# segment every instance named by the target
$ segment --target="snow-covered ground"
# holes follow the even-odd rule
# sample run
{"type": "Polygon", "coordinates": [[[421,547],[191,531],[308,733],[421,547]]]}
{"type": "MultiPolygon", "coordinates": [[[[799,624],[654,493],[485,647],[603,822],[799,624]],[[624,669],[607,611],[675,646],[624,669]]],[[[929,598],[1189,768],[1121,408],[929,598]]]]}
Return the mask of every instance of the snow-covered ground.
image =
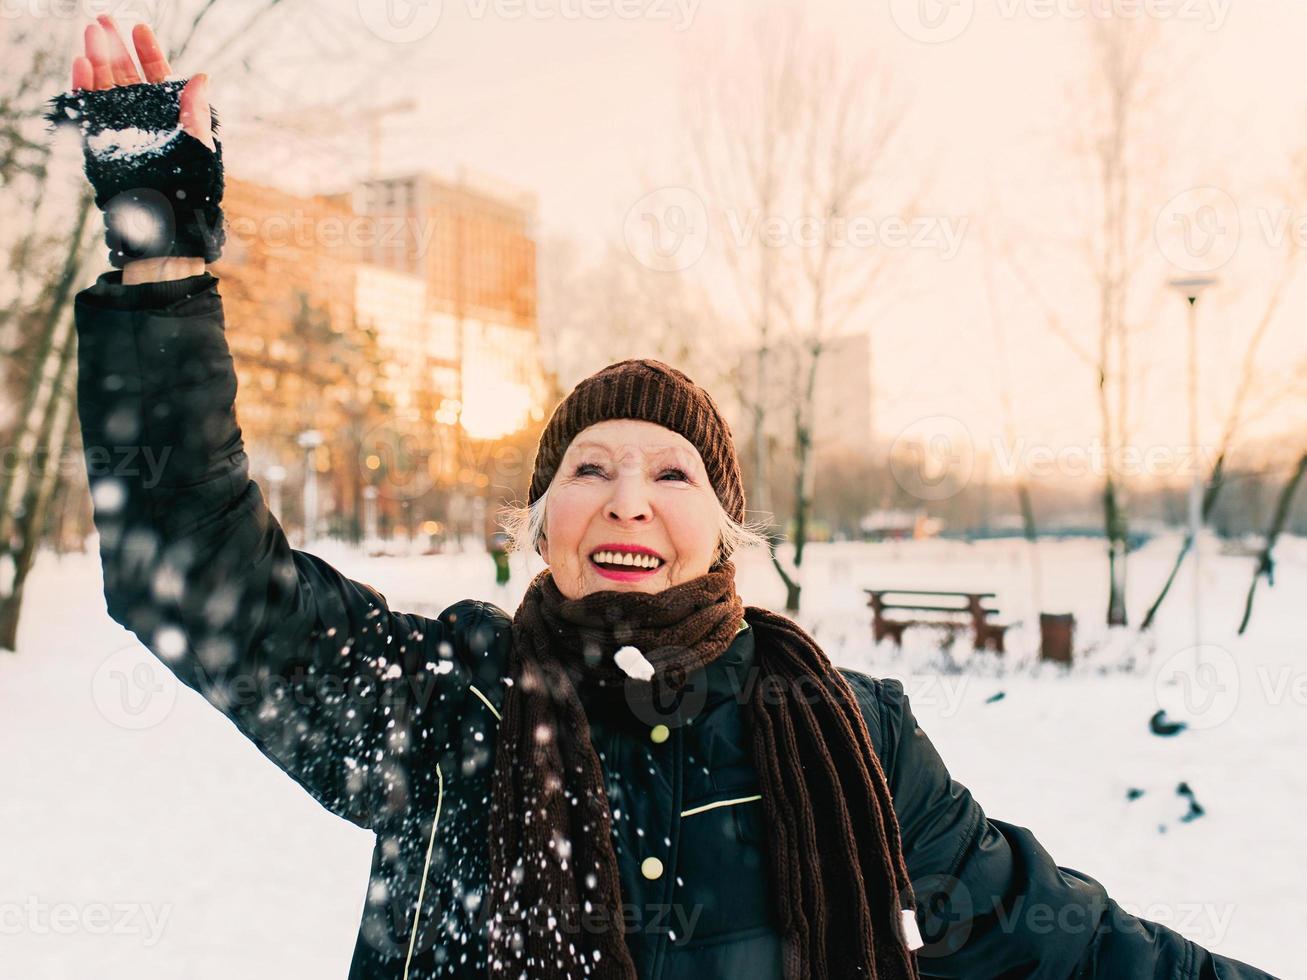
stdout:
{"type": "MultiPolygon", "coordinates": [[[[1127,909],[1167,924],[1206,946],[1284,977],[1307,977],[1307,949],[1298,930],[1307,914],[1307,765],[1307,541],[1289,539],[1280,548],[1275,589],[1262,589],[1249,635],[1234,637],[1252,561],[1210,554],[1203,566],[1205,649],[1194,667],[1189,581],[1182,575],[1153,637],[1143,641],[1098,627],[1105,604],[1102,545],[1088,540],[1041,544],[1042,598],[1035,604],[1029,550],[1019,542],[816,545],[807,553],[804,623],[837,663],[904,680],[918,717],[951,769],[994,817],[1031,827],[1059,863],[1096,876],[1127,909]],[[967,655],[965,639],[942,656],[930,632],[909,633],[905,651],[872,647],[862,588],[874,585],[996,590],[1004,620],[1018,620],[1005,661],[967,655]],[[1033,665],[1038,609],[1077,614],[1079,663],[1071,672],[1033,665]],[[1147,720],[1160,705],[1191,726],[1171,739],[1150,734],[1147,720]],[[1206,814],[1183,822],[1190,803],[1175,790],[1187,781],[1206,814]]],[[[30,980],[345,977],[362,907],[372,835],[328,814],[256,752],[219,713],[182,687],[105,614],[95,558],[43,556],[31,582],[17,656],[0,653],[0,977],[30,980]]],[[[470,595],[514,609],[528,574],[518,558],[510,587],[499,590],[487,555],[373,559],[326,547],[320,551],[349,574],[379,587],[394,607],[431,613],[470,595]]],[[[1158,539],[1131,559],[1129,591],[1136,620],[1156,589],[1176,542],[1158,539]]],[[[742,558],[738,583],[745,602],[775,606],[784,597],[773,571],[758,558],[742,558]]]]}

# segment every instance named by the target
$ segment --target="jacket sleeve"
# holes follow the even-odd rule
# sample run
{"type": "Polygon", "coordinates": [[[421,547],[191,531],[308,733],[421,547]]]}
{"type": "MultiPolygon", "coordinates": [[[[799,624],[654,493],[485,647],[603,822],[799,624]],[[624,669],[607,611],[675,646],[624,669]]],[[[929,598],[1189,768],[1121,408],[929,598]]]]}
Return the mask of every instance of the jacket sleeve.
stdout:
{"type": "Polygon", "coordinates": [[[1046,980],[1263,980],[1270,975],[1238,961],[1215,955],[1162,925],[1126,913],[1096,880],[1078,871],[1058,866],[1028,829],[988,817],[965,786],[953,780],[930,740],[917,724],[900,681],[874,680],[877,721],[882,763],[891,790],[917,906],[918,923],[925,945],[916,951],[922,976],[955,978],[1018,977],[1046,980]]]}
{"type": "Polygon", "coordinates": [[[207,274],[173,282],[123,287],[119,273],[109,273],[77,297],[78,406],[103,571],[105,599],[110,616],[135,634],[180,680],[216,706],[268,756],[330,810],[363,826],[373,826],[380,807],[393,807],[407,795],[405,755],[448,735],[438,726],[466,668],[451,641],[460,604],[437,620],[392,612],[381,595],[312,555],[292,549],[251,475],[234,409],[236,382],[215,278],[207,274]]]}

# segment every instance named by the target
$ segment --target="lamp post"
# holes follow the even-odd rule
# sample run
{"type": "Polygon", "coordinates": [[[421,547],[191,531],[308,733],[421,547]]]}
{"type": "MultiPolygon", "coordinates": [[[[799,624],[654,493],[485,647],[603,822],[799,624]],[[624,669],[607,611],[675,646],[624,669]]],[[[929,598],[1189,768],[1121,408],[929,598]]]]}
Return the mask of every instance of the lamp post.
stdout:
{"type": "Polygon", "coordinates": [[[270,485],[270,509],[274,516],[280,517],[282,513],[282,487],[287,475],[285,468],[275,464],[268,467],[266,475],[270,485]]]}
{"type": "Polygon", "coordinates": [[[311,545],[316,535],[318,502],[316,467],[314,463],[315,450],[324,442],[323,434],[317,430],[306,430],[298,436],[297,443],[305,452],[305,474],[303,490],[304,525],[304,547],[311,545]]]}
{"type": "Polygon", "coordinates": [[[1198,442],[1199,427],[1197,301],[1203,292],[1218,281],[1209,275],[1171,279],[1170,284],[1186,300],[1188,313],[1188,365],[1189,435],[1192,469],[1188,500],[1188,519],[1192,556],[1193,644],[1196,658],[1200,657],[1199,649],[1202,641],[1201,583],[1201,541],[1203,478],[1199,465],[1198,442]]]}
{"type": "Polygon", "coordinates": [[[378,536],[377,525],[377,500],[378,492],[376,486],[368,486],[363,489],[364,505],[364,539],[365,551],[374,546],[378,536]]]}

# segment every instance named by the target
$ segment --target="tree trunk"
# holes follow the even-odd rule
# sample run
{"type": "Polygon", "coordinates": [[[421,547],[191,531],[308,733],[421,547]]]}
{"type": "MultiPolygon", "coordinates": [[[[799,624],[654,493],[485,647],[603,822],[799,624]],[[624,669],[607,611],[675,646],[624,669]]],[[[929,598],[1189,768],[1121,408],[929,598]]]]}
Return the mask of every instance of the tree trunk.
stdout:
{"type": "Polygon", "coordinates": [[[1268,581],[1268,585],[1273,585],[1274,566],[1272,555],[1277,540],[1286,522],[1297,489],[1307,471],[1307,452],[1300,457],[1291,477],[1283,488],[1255,570],[1247,594],[1244,613],[1238,630],[1239,636],[1244,633],[1250,621],[1255,593],[1259,579],[1264,575],[1268,581]]]}
{"type": "Polygon", "coordinates": [[[54,398],[41,431],[41,445],[44,450],[45,463],[38,479],[29,481],[19,531],[22,543],[14,557],[14,581],[10,594],[0,600],[0,649],[15,651],[24,587],[42,537],[53,497],[60,478],[60,463],[70,430],[74,397],[71,370],[76,348],[75,336],[70,333],[60,360],[60,370],[54,398]]]}
{"type": "MultiPolygon", "coordinates": [[[[1183,541],[1167,577],[1157,596],[1147,612],[1141,624],[1141,631],[1150,629],[1160,606],[1166,598],[1193,544],[1192,534],[1187,531],[1183,541]]],[[[1223,452],[1216,460],[1210,481],[1205,489],[1201,509],[1201,522],[1205,526],[1210,516],[1223,485],[1223,475],[1225,455],[1223,452]]]]}
{"type": "Polygon", "coordinates": [[[30,480],[30,465],[39,442],[39,433],[46,422],[55,393],[62,350],[72,331],[71,303],[73,289],[80,275],[85,247],[84,236],[93,201],[88,192],[81,198],[75,227],[62,270],[53,288],[49,313],[39,338],[17,427],[11,439],[15,449],[15,463],[0,476],[0,555],[9,553],[20,502],[25,498],[30,480]]]}
{"type": "Polygon", "coordinates": [[[1104,493],[1105,525],[1108,541],[1109,577],[1109,594],[1107,616],[1107,625],[1116,626],[1128,625],[1124,586],[1127,544],[1124,526],[1124,518],[1114,481],[1109,474],[1105,482],[1104,493]]]}

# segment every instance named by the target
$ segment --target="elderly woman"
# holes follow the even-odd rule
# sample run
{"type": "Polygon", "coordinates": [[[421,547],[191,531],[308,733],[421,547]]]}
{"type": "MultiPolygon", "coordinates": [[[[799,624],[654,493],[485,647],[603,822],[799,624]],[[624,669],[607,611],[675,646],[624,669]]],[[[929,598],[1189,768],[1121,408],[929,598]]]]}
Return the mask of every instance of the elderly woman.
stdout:
{"type": "Polygon", "coordinates": [[[1203,950],[1160,925],[1128,916],[1091,877],[1057,866],[1026,829],[991,819],[948,771],[915,721],[900,683],[836,668],[799,626],[766,610],[741,606],[731,554],[751,538],[733,438],[709,394],[659,361],[622,361],[586,379],[555,409],[541,439],[517,539],[546,560],[513,616],[483,601],[460,601],[433,619],[392,610],[382,595],[290,545],[250,474],[234,407],[236,384],[216,281],[204,267],[221,253],[221,164],[202,76],[177,84],[150,29],[135,30],[140,72],[110,19],[87,29],[86,51],[51,116],[79,124],[116,271],[78,295],[79,406],[109,611],[327,809],[377,834],[370,884],[349,977],[353,980],[450,977],[777,980],[910,977],[1251,978],[1266,974],[1203,950]],[[157,479],[105,464],[125,445],[149,449],[164,465],[157,479]]]}

